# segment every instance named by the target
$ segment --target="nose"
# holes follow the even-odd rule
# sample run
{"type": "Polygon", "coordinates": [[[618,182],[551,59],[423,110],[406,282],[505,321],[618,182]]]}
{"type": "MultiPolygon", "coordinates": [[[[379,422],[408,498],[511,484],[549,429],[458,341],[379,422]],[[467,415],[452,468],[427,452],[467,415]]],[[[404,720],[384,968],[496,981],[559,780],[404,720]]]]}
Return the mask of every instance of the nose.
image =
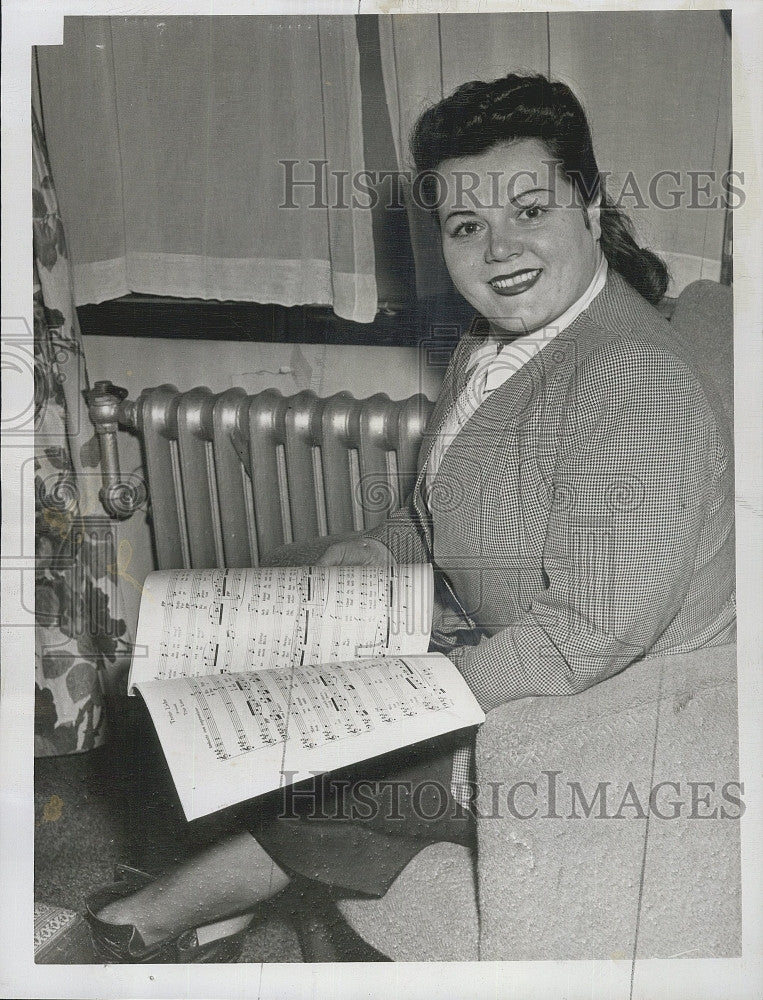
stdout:
{"type": "Polygon", "coordinates": [[[485,262],[503,261],[522,253],[522,245],[516,234],[511,232],[503,226],[495,226],[491,228],[485,252],[485,262]]]}

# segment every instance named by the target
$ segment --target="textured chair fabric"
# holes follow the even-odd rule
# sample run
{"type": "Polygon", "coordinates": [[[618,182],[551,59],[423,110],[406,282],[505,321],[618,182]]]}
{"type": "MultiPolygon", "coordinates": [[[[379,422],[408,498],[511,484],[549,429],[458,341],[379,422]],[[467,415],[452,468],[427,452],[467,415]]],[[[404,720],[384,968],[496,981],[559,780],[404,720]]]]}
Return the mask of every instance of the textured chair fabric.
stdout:
{"type": "Polygon", "coordinates": [[[480,959],[552,960],[731,956],[739,953],[741,942],[739,808],[732,800],[738,793],[736,665],[734,645],[677,655],[649,658],[574,697],[529,698],[506,705],[488,715],[477,741],[477,773],[483,818],[478,821],[478,889],[480,908],[480,959]]]}
{"type": "Polygon", "coordinates": [[[374,947],[396,961],[474,961],[478,959],[478,913],[475,885],[473,853],[463,845],[442,843],[427,847],[414,858],[381,900],[351,899],[339,901],[338,907],[353,929],[374,947]]]}

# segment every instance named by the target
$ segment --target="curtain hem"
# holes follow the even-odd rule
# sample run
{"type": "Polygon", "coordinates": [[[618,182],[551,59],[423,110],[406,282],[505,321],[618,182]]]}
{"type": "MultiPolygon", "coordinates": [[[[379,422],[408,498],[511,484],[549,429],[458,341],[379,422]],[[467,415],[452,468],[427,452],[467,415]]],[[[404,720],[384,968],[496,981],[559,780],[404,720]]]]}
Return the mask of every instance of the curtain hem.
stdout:
{"type": "Polygon", "coordinates": [[[372,322],[378,309],[375,274],[332,273],[329,261],[317,259],[282,261],[255,259],[210,259],[199,255],[137,254],[76,266],[74,272],[76,305],[95,304],[133,293],[214,300],[272,303],[288,307],[315,304],[332,306],[339,317],[357,322],[372,322]]]}

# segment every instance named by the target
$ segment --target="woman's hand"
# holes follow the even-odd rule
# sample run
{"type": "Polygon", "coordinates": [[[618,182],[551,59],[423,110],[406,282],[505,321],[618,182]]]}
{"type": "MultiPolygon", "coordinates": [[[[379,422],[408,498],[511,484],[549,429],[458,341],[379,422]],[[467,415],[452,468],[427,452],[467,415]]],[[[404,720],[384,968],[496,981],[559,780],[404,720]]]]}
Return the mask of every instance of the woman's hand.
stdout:
{"type": "Polygon", "coordinates": [[[381,542],[374,539],[357,538],[338,542],[330,546],[317,561],[318,565],[389,565],[394,561],[390,550],[381,542]]]}

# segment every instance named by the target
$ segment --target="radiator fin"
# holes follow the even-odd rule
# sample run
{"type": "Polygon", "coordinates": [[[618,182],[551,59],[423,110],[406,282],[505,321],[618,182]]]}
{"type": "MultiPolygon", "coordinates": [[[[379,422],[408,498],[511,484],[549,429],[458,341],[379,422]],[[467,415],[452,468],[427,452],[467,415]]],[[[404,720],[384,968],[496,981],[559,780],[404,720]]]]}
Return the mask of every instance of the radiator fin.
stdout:
{"type": "Polygon", "coordinates": [[[257,552],[250,478],[238,450],[248,454],[248,420],[249,398],[242,388],[234,388],[218,395],[212,410],[212,447],[214,455],[220,526],[224,559],[221,564],[231,568],[257,565],[257,552]]]}
{"type": "Polygon", "coordinates": [[[171,440],[170,445],[171,471],[174,490],[174,499],[175,515],[177,520],[182,558],[184,567],[190,566],[190,550],[188,536],[188,528],[185,513],[185,501],[183,489],[177,440],[171,440]]]}
{"type": "Polygon", "coordinates": [[[287,397],[272,389],[251,396],[238,387],[216,395],[203,386],[181,394],[174,386],[165,385],[143,392],[136,407],[136,427],[144,448],[153,529],[159,568],[258,565],[258,560],[284,543],[374,527],[405,499],[414,482],[418,450],[432,405],[423,395],[396,402],[381,393],[363,401],[343,392],[324,400],[307,391],[287,397]]]}

